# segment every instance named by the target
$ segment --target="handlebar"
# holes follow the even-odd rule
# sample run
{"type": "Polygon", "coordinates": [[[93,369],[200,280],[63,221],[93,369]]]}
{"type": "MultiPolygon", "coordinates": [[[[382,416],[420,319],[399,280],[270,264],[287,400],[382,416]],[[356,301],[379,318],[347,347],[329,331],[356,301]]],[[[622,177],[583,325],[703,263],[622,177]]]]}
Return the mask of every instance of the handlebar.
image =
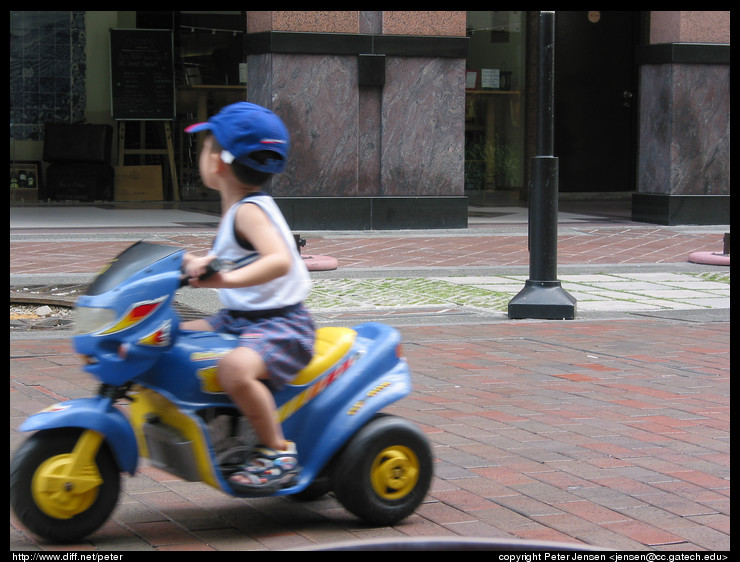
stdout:
{"type": "Polygon", "coordinates": [[[204,280],[208,278],[214,274],[224,270],[224,262],[219,258],[215,258],[206,266],[206,270],[199,278],[200,280],[204,280]]]}
{"type": "MultiPolygon", "coordinates": [[[[206,267],[206,271],[197,278],[200,280],[204,280],[221,271],[224,269],[224,262],[218,258],[214,258],[206,267]]],[[[180,280],[180,287],[189,286],[189,278],[183,273],[180,280]]]]}
{"type": "MultiPolygon", "coordinates": [[[[245,266],[255,261],[260,257],[258,253],[253,253],[235,262],[227,261],[220,258],[214,258],[206,267],[206,271],[197,278],[203,280],[207,279],[216,273],[231,271],[245,266]]],[[[189,278],[183,275],[180,282],[181,287],[189,285],[189,278]]]]}

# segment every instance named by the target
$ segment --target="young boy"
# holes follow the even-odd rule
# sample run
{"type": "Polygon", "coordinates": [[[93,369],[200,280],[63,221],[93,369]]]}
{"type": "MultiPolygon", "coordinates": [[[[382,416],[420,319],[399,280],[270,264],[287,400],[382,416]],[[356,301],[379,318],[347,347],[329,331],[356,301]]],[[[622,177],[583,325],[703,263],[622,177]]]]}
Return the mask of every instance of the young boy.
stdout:
{"type": "Polygon", "coordinates": [[[285,439],[276,414],[276,406],[270,389],[277,390],[292,379],[312,358],[315,326],[303,303],[310,286],[309,274],[297,250],[293,236],[274,200],[258,189],[274,174],[284,171],[289,148],[289,133],[278,116],[264,108],[244,101],[224,108],[207,122],[187,127],[186,132],[208,131],[199,156],[199,169],[204,185],[221,193],[222,219],[211,253],[203,258],[185,254],[184,265],[191,286],[217,288],[224,308],[212,317],[183,323],[183,329],[225,331],[239,336],[240,345],[221,359],[218,365],[219,382],[254,427],[260,443],[237,472],[230,477],[230,484],[239,491],[253,493],[270,493],[290,483],[299,469],[295,444],[285,439]],[[198,280],[214,258],[236,261],[252,254],[257,259],[244,267],[215,274],[205,280],[198,280]]]}

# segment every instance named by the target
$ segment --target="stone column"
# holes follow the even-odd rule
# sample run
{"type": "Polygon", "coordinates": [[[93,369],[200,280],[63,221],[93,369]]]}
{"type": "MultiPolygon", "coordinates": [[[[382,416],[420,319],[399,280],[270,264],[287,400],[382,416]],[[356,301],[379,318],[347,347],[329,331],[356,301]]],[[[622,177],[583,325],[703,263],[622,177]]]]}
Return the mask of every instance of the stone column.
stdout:
{"type": "Polygon", "coordinates": [[[292,153],[286,173],[272,181],[271,189],[293,229],[465,228],[467,224],[467,202],[464,195],[464,79],[467,49],[466,12],[387,12],[376,11],[274,12],[247,12],[248,100],[273,109],[285,122],[292,134],[292,153]]]}
{"type": "Polygon", "coordinates": [[[638,177],[637,193],[633,195],[632,220],[668,225],[685,224],[730,224],[730,79],[729,12],[651,12],[651,44],[639,48],[637,55],[640,66],[640,117],[638,177]]]}

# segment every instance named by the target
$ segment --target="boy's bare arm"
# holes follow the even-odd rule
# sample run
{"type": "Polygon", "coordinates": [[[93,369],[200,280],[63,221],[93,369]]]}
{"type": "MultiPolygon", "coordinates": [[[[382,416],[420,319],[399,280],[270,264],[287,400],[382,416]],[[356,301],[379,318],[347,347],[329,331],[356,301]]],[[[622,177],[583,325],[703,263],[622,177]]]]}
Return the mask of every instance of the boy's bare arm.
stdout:
{"type": "MultiPolygon", "coordinates": [[[[190,284],[196,287],[225,288],[235,288],[259,285],[285,275],[290,269],[292,262],[290,251],[270,220],[261,208],[253,204],[243,204],[237,211],[235,219],[236,229],[242,237],[250,243],[258,253],[260,257],[254,262],[244,267],[227,272],[217,273],[205,280],[191,279],[190,284]]],[[[210,258],[205,263],[197,262],[205,271],[205,266],[215,256],[208,256],[204,258],[195,258],[204,260],[210,258]]]]}

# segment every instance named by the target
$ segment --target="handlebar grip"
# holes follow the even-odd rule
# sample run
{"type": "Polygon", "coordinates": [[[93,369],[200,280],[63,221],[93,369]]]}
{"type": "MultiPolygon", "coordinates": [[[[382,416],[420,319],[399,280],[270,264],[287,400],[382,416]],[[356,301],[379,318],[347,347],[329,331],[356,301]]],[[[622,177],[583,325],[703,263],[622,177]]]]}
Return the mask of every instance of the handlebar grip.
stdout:
{"type": "MultiPolygon", "coordinates": [[[[221,272],[226,272],[246,266],[253,262],[259,258],[259,254],[255,252],[236,262],[235,263],[228,260],[223,260],[219,258],[215,258],[206,266],[206,270],[199,278],[200,280],[204,280],[216,273],[221,272]]],[[[185,286],[189,283],[186,276],[181,279],[181,286],[185,286]]]]}
{"type": "Polygon", "coordinates": [[[224,263],[220,258],[215,258],[206,266],[206,270],[199,278],[200,280],[204,280],[216,273],[220,271],[224,268],[224,263]]]}
{"type": "MultiPolygon", "coordinates": [[[[224,269],[224,262],[218,258],[216,258],[207,265],[206,270],[203,274],[199,276],[199,280],[204,280],[208,278],[214,274],[224,269]]],[[[189,281],[187,276],[183,274],[180,280],[180,287],[189,286],[189,281]]]]}

